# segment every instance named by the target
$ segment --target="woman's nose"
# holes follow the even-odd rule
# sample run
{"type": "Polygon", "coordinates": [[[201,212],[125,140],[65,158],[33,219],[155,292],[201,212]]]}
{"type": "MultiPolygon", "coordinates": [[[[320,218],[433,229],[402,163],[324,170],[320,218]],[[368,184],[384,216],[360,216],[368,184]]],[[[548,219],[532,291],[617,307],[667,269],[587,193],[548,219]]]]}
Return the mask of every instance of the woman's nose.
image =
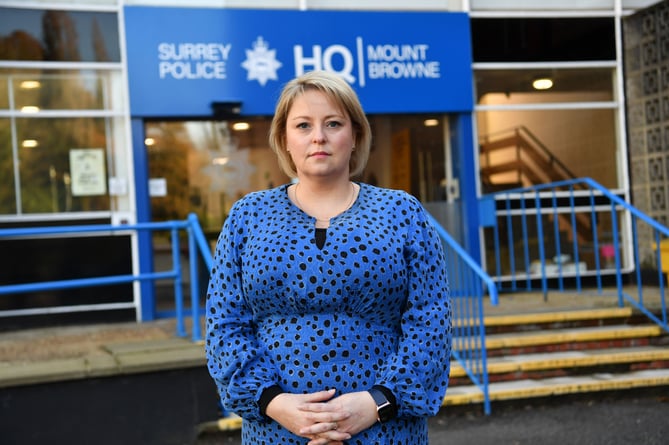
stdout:
{"type": "Polygon", "coordinates": [[[322,128],[318,127],[315,127],[313,135],[313,143],[320,144],[324,143],[325,141],[325,133],[322,128]]]}

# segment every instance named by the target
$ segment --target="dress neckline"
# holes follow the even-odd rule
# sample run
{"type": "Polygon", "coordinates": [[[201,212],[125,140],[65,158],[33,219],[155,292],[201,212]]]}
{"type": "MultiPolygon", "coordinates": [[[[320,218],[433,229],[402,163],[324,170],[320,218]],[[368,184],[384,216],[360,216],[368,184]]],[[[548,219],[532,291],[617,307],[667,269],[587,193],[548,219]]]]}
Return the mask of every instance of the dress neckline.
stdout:
{"type": "MultiPolygon", "coordinates": [[[[364,183],[353,181],[359,188],[357,195],[350,206],[347,209],[330,219],[330,224],[328,228],[332,227],[336,223],[345,219],[359,204],[360,199],[365,190],[364,183]]],[[[325,228],[315,227],[316,218],[306,213],[292,201],[288,195],[288,188],[295,183],[289,183],[284,185],[284,199],[287,200],[289,206],[294,209],[295,212],[305,218],[307,218],[310,223],[312,223],[315,229],[319,229],[328,230],[325,228]]]]}

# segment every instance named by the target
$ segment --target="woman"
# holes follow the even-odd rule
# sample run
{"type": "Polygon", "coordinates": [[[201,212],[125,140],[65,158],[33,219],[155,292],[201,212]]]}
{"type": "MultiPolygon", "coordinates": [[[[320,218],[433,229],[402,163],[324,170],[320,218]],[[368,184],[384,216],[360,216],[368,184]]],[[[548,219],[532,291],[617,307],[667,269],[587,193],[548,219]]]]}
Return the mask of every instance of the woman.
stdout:
{"type": "Polygon", "coordinates": [[[310,72],[287,83],[280,97],[270,131],[270,143],[283,170],[298,182],[247,195],[233,206],[218,240],[207,299],[206,348],[209,371],[216,383],[224,407],[243,417],[242,440],[243,444],[428,444],[427,417],[437,413],[447,388],[451,342],[451,309],[442,245],[419,202],[409,194],[350,181],[364,170],[370,149],[371,129],[354,90],[338,76],[327,72],[310,72]]]}

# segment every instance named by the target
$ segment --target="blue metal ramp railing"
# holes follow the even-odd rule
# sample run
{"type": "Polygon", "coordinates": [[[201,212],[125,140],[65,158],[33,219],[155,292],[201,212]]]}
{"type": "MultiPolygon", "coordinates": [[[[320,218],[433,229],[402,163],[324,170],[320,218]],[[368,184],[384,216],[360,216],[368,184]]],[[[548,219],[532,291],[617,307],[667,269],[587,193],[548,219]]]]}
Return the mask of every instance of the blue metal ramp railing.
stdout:
{"type": "MultiPolygon", "coordinates": [[[[172,268],[158,272],[144,273],[5,285],[0,285],[0,295],[32,292],[37,291],[100,286],[146,280],[174,280],[176,335],[187,337],[185,320],[188,315],[184,307],[183,284],[183,274],[181,269],[179,232],[187,231],[189,260],[192,328],[192,341],[202,341],[202,335],[199,321],[202,310],[199,304],[198,260],[202,259],[207,270],[211,270],[213,262],[211,250],[196,215],[192,214],[184,221],[153,222],[119,226],[110,225],[69,226],[9,229],[0,230],[0,239],[74,233],[79,234],[105,232],[166,231],[171,232],[172,268]]],[[[491,414],[486,361],[483,297],[487,290],[491,304],[497,304],[498,298],[495,283],[449,234],[430,216],[443,242],[449,274],[449,283],[453,307],[453,358],[459,362],[475,385],[480,388],[484,396],[484,410],[486,414],[491,414]]],[[[93,304],[82,306],[66,306],[0,311],[0,317],[35,315],[45,313],[112,310],[132,307],[139,312],[140,307],[137,298],[132,303],[93,304]]]]}
{"type": "MultiPolygon", "coordinates": [[[[156,272],[106,276],[4,285],[0,285],[0,298],[4,295],[54,290],[101,286],[147,280],[173,280],[174,286],[177,336],[187,337],[185,325],[186,312],[184,307],[183,282],[183,273],[180,260],[180,244],[179,235],[180,231],[186,231],[188,235],[188,243],[190,278],[192,333],[193,342],[202,339],[199,317],[201,310],[198,299],[199,289],[198,268],[198,256],[203,260],[207,269],[211,270],[213,260],[211,252],[196,215],[192,214],[185,221],[175,221],[142,223],[131,225],[96,225],[1,229],[0,239],[5,239],[59,234],[114,233],[132,233],[138,231],[167,231],[171,232],[172,258],[172,268],[156,272]]],[[[139,300],[135,298],[133,302],[119,303],[106,303],[69,306],[57,306],[8,310],[0,311],[0,318],[56,313],[67,313],[87,311],[99,311],[125,309],[134,309],[141,320],[139,300]]]]}
{"type": "Polygon", "coordinates": [[[484,404],[484,411],[487,416],[491,413],[485,339],[484,310],[484,299],[486,292],[492,305],[498,305],[498,292],[494,281],[471,257],[439,223],[435,218],[429,215],[430,219],[442,240],[446,257],[450,292],[453,310],[453,340],[452,355],[461,365],[474,385],[478,387],[483,394],[484,404]]]}
{"type": "Polygon", "coordinates": [[[488,250],[487,264],[493,264],[496,286],[500,292],[541,291],[546,299],[548,291],[575,291],[580,294],[591,293],[614,297],[618,307],[630,304],[668,332],[666,300],[666,274],[669,269],[669,229],[589,177],[497,192],[482,197],[482,202],[493,203],[495,215],[489,227],[485,228],[486,245],[494,247],[488,250]],[[653,296],[653,305],[649,304],[651,292],[653,296]],[[645,270],[652,270],[649,277],[645,270]]]}

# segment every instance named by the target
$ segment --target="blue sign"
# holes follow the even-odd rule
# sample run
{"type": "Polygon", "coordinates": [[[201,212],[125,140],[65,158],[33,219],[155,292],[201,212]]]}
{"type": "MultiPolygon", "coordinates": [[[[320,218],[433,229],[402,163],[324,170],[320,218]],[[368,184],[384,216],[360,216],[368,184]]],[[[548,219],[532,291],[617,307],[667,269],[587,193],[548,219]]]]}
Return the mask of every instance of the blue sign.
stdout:
{"type": "Polygon", "coordinates": [[[469,17],[464,13],[436,12],[369,12],[179,8],[126,6],[124,11],[131,108],[133,117],[211,117],[213,102],[240,102],[242,115],[272,115],[282,86],[296,76],[311,70],[326,70],[338,73],[350,83],[358,94],[367,113],[467,112],[473,110],[473,98],[469,17]]]}

